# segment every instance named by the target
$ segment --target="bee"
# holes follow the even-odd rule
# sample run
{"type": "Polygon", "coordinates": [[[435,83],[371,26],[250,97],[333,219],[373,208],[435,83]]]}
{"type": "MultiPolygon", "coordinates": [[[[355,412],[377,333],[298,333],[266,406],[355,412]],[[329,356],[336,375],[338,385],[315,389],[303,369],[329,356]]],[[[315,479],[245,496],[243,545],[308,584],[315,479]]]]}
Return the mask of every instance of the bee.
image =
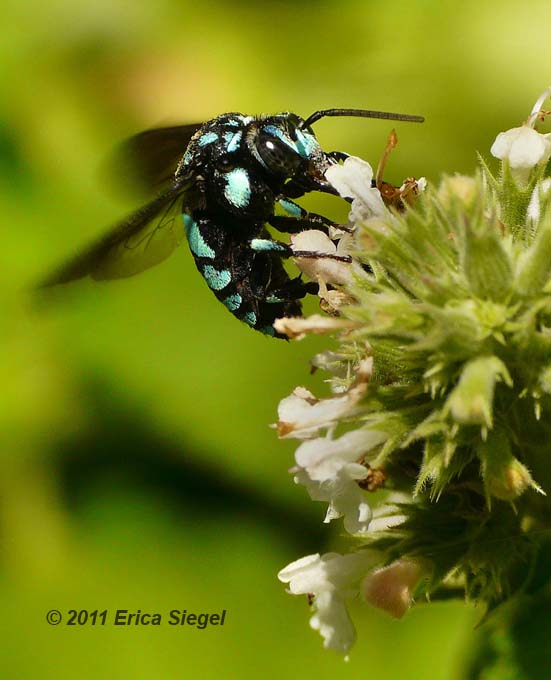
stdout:
{"type": "Polygon", "coordinates": [[[249,116],[238,113],[225,113],[204,123],[153,129],[137,134],[125,143],[123,153],[128,169],[137,172],[141,183],[159,191],[156,197],[113,228],[102,238],[65,263],[38,285],[43,288],[66,283],[88,276],[98,280],[116,279],[135,275],[164,261],[186,237],[197,268],[214,294],[235,317],[254,329],[275,337],[286,337],[274,331],[273,324],[276,318],[302,315],[301,300],[308,294],[317,294],[318,284],[290,277],[282,262],[291,257],[349,260],[348,256],[292,249],[289,244],[271,237],[267,226],[289,235],[313,228],[328,233],[336,224],[324,216],[306,211],[294,200],[309,192],[337,193],[324,176],[328,167],[348,157],[345,152],[324,152],[310,126],[325,116],[353,116],[422,122],[423,117],[357,109],[330,109],[317,111],[305,119],[291,112],[265,116],[249,116]]]}

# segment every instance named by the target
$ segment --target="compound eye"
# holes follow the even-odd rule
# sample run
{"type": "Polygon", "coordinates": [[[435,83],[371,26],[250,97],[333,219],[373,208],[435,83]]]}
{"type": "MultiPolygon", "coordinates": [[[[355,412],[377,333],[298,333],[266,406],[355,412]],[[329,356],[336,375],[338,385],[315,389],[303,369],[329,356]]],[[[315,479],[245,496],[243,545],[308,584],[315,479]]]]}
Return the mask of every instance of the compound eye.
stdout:
{"type": "Polygon", "coordinates": [[[266,165],[272,172],[286,176],[292,176],[296,171],[301,163],[301,159],[297,152],[281,141],[269,134],[261,133],[259,136],[257,148],[260,156],[266,165]]]}

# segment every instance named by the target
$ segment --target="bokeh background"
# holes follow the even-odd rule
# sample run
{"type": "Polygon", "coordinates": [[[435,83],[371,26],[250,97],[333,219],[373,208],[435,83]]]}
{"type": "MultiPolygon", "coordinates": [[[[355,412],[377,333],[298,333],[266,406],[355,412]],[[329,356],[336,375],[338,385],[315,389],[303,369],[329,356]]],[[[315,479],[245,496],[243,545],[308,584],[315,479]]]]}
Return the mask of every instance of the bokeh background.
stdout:
{"type": "MultiPolygon", "coordinates": [[[[268,425],[276,419],[276,403],[300,383],[323,393],[323,375],[309,376],[308,358],[327,344],[316,338],[293,344],[267,339],[235,321],[210,294],[184,246],[162,265],[136,278],[105,285],[85,282],[68,288],[50,305],[35,306],[24,291],[35,279],[137,205],[137,199],[119,194],[117,179],[100,171],[116,141],[150,125],[208,119],[224,111],[255,113],[291,110],[305,116],[319,108],[349,106],[424,114],[424,126],[397,124],[399,145],[391,158],[386,179],[399,184],[408,174],[437,181],[442,172],[472,172],[477,150],[487,155],[496,132],[520,124],[551,79],[551,5],[545,0],[497,0],[365,2],[360,0],[284,1],[95,0],[92,4],[61,0],[3,0],[0,48],[0,329],[0,677],[21,679],[110,678],[279,678],[286,677],[460,680],[468,673],[479,613],[459,603],[418,606],[400,623],[362,605],[352,607],[359,638],[349,663],[322,649],[321,639],[307,627],[307,602],[286,595],[275,574],[284,565],[302,555],[340,546],[339,528],[322,525],[323,506],[311,503],[286,473],[293,460],[294,443],[279,441],[268,425]],[[44,614],[53,607],[66,614],[68,609],[228,611],[226,627],[203,630],[174,627],[48,626],[44,614]]],[[[322,120],[315,129],[325,149],[342,149],[377,163],[391,126],[383,121],[322,120]]],[[[302,204],[342,220],[347,208],[338,199],[310,196],[302,204]]]]}

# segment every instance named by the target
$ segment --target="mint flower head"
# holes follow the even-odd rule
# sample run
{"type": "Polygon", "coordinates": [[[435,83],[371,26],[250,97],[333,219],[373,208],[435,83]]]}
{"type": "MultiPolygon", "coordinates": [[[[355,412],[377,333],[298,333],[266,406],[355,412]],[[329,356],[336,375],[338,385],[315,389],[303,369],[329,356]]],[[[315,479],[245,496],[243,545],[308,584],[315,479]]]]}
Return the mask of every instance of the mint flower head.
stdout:
{"type": "Polygon", "coordinates": [[[551,90],[543,92],[524,126],[498,134],[490,152],[501,161],[495,174],[482,159],[476,175],[444,177],[437,187],[410,178],[388,198],[364,160],[352,158],[327,170],[327,179],[351,204],[348,229],[327,239],[336,252],[350,252],[355,261],[337,274],[309,260],[307,275],[319,281],[323,309],[327,309],[327,296],[333,294],[328,316],[277,320],[276,329],[298,339],[310,333],[331,334],[338,344],[313,358],[313,366],[329,373],[330,394],[318,398],[301,386],[279,404],[279,436],[300,439],[292,474],[313,500],[325,505],[325,522],[339,520],[350,537],[350,555],[305,557],[279,572],[293,594],[309,593],[316,626],[329,646],[347,653],[354,640],[345,602],[355,596],[400,618],[416,602],[462,596],[487,612],[525,592],[535,593],[543,549],[551,537],[551,365],[551,180],[547,175],[547,162],[551,156],[551,137],[535,128],[548,112],[541,109],[551,90]],[[322,586],[296,586],[298,574],[326,572],[330,564],[331,576],[322,586]]]}

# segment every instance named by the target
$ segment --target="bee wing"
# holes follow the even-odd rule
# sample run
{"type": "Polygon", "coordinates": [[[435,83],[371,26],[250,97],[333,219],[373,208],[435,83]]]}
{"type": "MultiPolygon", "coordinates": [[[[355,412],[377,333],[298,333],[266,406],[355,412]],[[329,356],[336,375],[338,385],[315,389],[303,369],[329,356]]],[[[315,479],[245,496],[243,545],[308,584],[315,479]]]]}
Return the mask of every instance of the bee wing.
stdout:
{"type": "Polygon", "coordinates": [[[182,215],[182,205],[184,196],[191,183],[191,178],[186,178],[173,183],[170,188],[110,230],[107,234],[43,279],[38,285],[39,289],[69,282],[89,276],[97,280],[122,278],[135,275],[165,260],[181,242],[185,236],[182,215]]]}
{"type": "Polygon", "coordinates": [[[123,183],[142,192],[150,193],[158,190],[173,178],[177,167],[187,148],[192,136],[200,127],[201,123],[151,129],[137,134],[122,142],[110,160],[108,170],[110,175],[122,177],[123,183]]]}

